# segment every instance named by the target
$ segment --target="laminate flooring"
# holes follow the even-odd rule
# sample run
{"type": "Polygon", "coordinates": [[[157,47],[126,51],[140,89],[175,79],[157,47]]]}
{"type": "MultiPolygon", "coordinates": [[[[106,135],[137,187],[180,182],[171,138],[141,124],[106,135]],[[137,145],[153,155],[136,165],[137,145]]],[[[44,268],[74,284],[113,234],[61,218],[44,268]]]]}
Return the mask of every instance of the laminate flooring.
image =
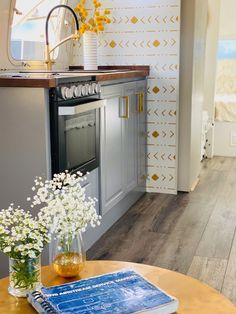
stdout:
{"type": "Polygon", "coordinates": [[[196,278],[220,291],[236,305],[236,158],[215,157],[210,160],[205,160],[202,164],[202,169],[199,183],[192,193],[178,193],[178,195],[154,194],[146,194],[99,239],[87,253],[88,259],[119,260],[154,265],[183,273],[196,278]]]}

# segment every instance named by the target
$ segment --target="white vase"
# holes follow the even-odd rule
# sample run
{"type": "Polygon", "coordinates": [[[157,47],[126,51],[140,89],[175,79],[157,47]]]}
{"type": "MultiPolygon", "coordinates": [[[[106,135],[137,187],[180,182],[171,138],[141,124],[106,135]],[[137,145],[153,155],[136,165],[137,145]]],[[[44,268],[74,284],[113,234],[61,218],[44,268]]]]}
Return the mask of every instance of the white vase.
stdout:
{"type": "Polygon", "coordinates": [[[87,31],[83,34],[82,39],[83,37],[83,56],[84,66],[84,70],[96,70],[98,69],[98,65],[97,40],[97,34],[93,32],[89,31],[87,31]]]}

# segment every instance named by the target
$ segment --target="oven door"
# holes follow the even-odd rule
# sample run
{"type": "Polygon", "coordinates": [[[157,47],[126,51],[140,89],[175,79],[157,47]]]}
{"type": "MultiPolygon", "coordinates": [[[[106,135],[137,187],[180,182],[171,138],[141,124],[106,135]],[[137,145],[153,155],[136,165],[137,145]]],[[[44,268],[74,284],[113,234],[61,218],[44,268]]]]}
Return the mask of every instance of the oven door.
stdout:
{"type": "Polygon", "coordinates": [[[59,118],[58,122],[59,148],[59,171],[68,170],[72,172],[80,171],[84,174],[89,171],[93,170],[99,166],[99,158],[100,150],[99,152],[100,140],[99,109],[105,105],[105,100],[88,100],[88,102],[76,105],[59,106],[58,110],[59,118]]]}

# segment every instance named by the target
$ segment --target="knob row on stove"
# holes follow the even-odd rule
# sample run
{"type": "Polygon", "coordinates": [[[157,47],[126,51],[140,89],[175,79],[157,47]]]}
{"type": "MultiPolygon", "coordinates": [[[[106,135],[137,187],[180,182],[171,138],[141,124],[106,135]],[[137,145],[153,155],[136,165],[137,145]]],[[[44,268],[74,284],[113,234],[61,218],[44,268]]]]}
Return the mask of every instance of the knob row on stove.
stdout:
{"type": "Polygon", "coordinates": [[[89,83],[76,85],[66,86],[61,86],[58,91],[61,98],[65,100],[86,96],[94,95],[95,94],[100,93],[101,89],[100,85],[98,83],[94,82],[95,83],[89,83]]]}

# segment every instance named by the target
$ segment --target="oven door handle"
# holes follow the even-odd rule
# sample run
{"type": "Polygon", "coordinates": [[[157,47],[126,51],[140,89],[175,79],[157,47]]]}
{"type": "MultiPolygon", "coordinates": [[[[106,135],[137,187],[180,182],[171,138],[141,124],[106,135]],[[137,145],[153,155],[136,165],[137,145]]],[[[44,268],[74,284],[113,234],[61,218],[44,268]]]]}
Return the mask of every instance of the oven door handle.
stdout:
{"type": "Polygon", "coordinates": [[[59,116],[70,115],[74,115],[92,110],[101,108],[105,106],[106,106],[106,100],[102,99],[104,100],[99,100],[90,102],[85,104],[81,104],[74,106],[60,106],[59,109],[59,113],[58,111],[59,116]]]}

